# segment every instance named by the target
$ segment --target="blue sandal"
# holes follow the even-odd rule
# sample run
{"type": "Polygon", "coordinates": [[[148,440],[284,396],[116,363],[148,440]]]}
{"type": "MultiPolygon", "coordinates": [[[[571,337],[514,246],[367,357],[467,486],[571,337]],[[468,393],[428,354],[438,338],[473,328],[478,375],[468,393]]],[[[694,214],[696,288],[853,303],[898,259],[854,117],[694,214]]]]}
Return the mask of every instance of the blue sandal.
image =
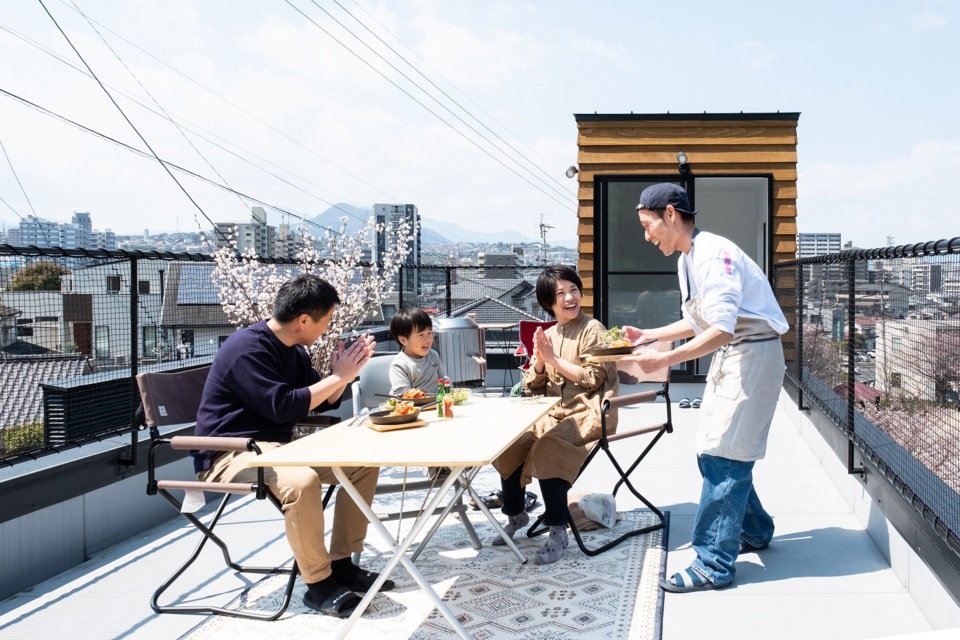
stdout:
{"type": "Polygon", "coordinates": [[[702,399],[700,397],[696,397],[691,401],[690,406],[693,408],[698,409],[700,408],[702,403],[702,399]]]}
{"type": "Polygon", "coordinates": [[[690,399],[686,398],[684,398],[680,400],[678,404],[679,408],[689,408],[691,407],[691,403],[690,399]]]}
{"type": "Polygon", "coordinates": [[[680,572],[676,573],[669,579],[660,578],[660,584],[661,588],[668,592],[675,593],[682,593],[698,591],[722,589],[733,583],[728,583],[721,585],[716,585],[703,577],[691,568],[688,568],[680,572]]]}

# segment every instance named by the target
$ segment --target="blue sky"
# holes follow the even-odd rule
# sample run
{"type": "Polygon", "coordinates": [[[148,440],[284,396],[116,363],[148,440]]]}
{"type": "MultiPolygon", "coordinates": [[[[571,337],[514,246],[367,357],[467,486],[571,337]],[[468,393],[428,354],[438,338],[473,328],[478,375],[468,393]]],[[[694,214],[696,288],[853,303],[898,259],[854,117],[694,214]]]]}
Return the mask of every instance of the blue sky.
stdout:
{"type": "MultiPolygon", "coordinates": [[[[959,236],[955,210],[960,194],[960,110],[958,2],[954,0],[774,3],[764,2],[482,2],[322,0],[43,0],[47,7],[157,155],[264,202],[310,217],[341,201],[368,208],[375,202],[414,202],[426,218],[455,221],[469,230],[511,229],[536,238],[541,220],[553,226],[547,241],[571,240],[576,234],[575,184],[562,171],[576,160],[576,113],[799,112],[799,230],[838,233],[862,248],[909,243],[959,236]],[[334,16],[435,97],[436,102],[334,23],[334,16]],[[75,7],[95,22],[117,59],[75,7]],[[186,133],[166,121],[146,90],[186,133]],[[411,71],[396,53],[419,67],[411,71]]],[[[19,213],[66,221],[74,210],[92,212],[95,227],[121,232],[190,230],[210,225],[160,165],[40,113],[6,94],[0,94],[0,139],[27,196],[0,154],[0,219],[16,224],[19,213]]],[[[6,0],[0,23],[0,89],[145,151],[145,146],[94,81],[64,63],[81,64],[38,1],[6,0]]],[[[190,198],[214,221],[245,219],[251,202],[177,173],[190,198]]]]}

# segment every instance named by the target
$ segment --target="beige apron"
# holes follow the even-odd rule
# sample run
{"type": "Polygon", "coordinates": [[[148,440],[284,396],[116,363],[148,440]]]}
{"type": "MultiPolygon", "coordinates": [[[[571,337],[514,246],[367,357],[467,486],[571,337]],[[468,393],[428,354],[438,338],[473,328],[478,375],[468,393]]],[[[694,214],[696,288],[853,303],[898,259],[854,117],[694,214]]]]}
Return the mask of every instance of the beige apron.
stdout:
{"type": "MultiPolygon", "coordinates": [[[[733,340],[715,352],[708,372],[705,391],[701,407],[700,425],[696,440],[696,452],[741,461],[753,461],[764,457],[768,434],[782,385],[785,367],[782,346],[779,336],[765,320],[738,317],[735,324],[733,340]]],[[[709,326],[700,316],[700,300],[699,295],[683,303],[684,310],[695,323],[705,329],[709,326]]]]}

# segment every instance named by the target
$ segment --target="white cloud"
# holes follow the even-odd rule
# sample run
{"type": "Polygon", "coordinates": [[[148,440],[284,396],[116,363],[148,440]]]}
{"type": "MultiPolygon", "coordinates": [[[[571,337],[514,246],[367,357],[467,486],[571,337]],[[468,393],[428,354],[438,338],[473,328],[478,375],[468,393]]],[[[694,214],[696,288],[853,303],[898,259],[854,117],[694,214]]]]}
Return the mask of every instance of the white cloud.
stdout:
{"type": "Polygon", "coordinates": [[[885,236],[894,235],[896,244],[911,244],[958,235],[951,212],[960,197],[960,185],[952,178],[960,169],[960,141],[929,141],[916,144],[906,156],[877,162],[865,161],[847,163],[817,162],[801,167],[798,183],[798,222],[801,232],[841,232],[845,240],[854,240],[859,246],[867,248],[883,246],[885,236]]]}
{"type": "Polygon", "coordinates": [[[925,31],[943,29],[949,24],[949,20],[946,16],[935,13],[929,10],[925,10],[911,16],[910,21],[915,31],[925,31]]]}
{"type": "Polygon", "coordinates": [[[751,70],[759,70],[768,67],[773,61],[775,57],[773,53],[769,51],[763,43],[756,41],[745,41],[738,44],[737,48],[748,54],[748,65],[751,70]]]}

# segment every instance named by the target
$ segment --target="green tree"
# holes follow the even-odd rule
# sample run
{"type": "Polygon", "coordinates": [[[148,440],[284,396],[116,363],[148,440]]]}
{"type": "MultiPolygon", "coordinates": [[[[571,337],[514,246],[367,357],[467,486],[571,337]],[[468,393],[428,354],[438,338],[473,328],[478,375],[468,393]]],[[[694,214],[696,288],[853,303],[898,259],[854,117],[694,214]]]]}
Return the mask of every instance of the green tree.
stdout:
{"type": "Polygon", "coordinates": [[[24,267],[18,271],[11,281],[7,288],[8,291],[59,291],[61,287],[60,276],[71,273],[68,269],[53,262],[41,261],[24,267]]]}

